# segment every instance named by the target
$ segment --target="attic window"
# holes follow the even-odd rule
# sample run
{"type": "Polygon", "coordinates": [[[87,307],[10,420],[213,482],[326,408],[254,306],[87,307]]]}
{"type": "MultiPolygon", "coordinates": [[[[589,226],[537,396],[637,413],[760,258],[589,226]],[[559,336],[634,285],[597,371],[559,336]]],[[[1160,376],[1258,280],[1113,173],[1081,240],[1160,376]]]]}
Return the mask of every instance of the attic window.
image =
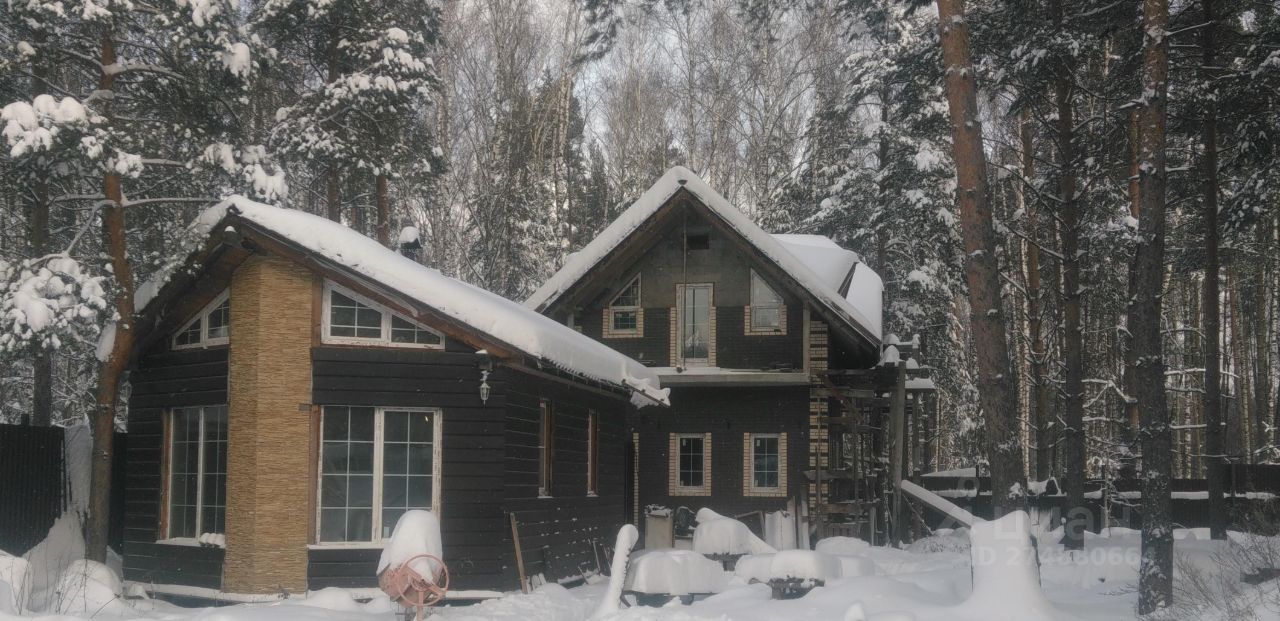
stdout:
{"type": "Polygon", "coordinates": [[[750,303],[749,312],[749,331],[753,333],[774,333],[782,329],[784,322],[784,305],[781,298],[776,292],[759,274],[752,270],[751,275],[750,303]]]}
{"type": "Polygon", "coordinates": [[[176,350],[226,344],[229,340],[229,324],[230,320],[229,301],[229,289],[220,294],[177,332],[173,338],[172,348],[176,350]]]}
{"type": "Polygon", "coordinates": [[[323,334],[322,341],[326,343],[400,347],[443,348],[444,339],[440,333],[399,314],[350,290],[333,283],[326,283],[323,334]]]}
{"type": "Polygon", "coordinates": [[[689,250],[705,250],[709,249],[709,233],[705,232],[690,232],[686,237],[686,248],[689,250]]]}
{"type": "Polygon", "coordinates": [[[615,338],[643,336],[643,312],[641,304],[641,278],[637,274],[631,281],[626,284],[610,302],[604,317],[604,338],[615,338]]]}

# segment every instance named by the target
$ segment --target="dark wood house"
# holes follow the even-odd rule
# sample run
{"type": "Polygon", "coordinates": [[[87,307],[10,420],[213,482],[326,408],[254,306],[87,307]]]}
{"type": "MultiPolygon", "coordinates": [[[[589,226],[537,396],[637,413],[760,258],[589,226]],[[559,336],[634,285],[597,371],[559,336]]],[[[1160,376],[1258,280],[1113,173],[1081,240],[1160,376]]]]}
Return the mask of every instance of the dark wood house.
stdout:
{"type": "Polygon", "coordinates": [[[224,598],[234,594],[277,594],[331,586],[372,588],[377,558],[399,515],[408,509],[431,508],[442,521],[444,554],[457,590],[511,590],[521,585],[512,531],[518,532],[524,571],[553,580],[596,568],[598,545],[608,545],[625,516],[626,418],[640,405],[667,402],[654,372],[620,353],[516,303],[442,275],[332,221],[234,198],[204,213],[196,225],[204,242],[178,270],[139,291],[139,336],[130,377],[124,561],[124,578],[161,594],[224,598]]]}
{"type": "Polygon", "coordinates": [[[641,410],[630,415],[631,518],[640,524],[644,506],[709,508],[728,516],[782,510],[790,500],[817,513],[842,510],[835,505],[860,498],[873,501],[876,472],[851,472],[850,463],[874,466],[884,446],[879,417],[887,413],[885,394],[893,389],[893,370],[881,370],[881,280],[855,254],[818,235],[769,235],[688,169],[673,168],[525,302],[529,306],[651,367],[670,391],[671,408],[641,410]],[[866,456],[845,455],[847,446],[864,447],[866,456]]]}

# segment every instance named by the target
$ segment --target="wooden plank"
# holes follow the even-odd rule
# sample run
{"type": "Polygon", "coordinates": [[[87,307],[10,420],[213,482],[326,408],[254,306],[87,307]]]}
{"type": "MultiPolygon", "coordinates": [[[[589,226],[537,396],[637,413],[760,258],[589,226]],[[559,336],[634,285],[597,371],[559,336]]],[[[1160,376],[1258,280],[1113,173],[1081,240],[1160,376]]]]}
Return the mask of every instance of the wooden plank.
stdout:
{"type": "Polygon", "coordinates": [[[515,512],[509,514],[511,533],[519,580],[522,593],[529,593],[529,588],[525,571],[522,548],[520,541],[517,520],[515,512]]]}

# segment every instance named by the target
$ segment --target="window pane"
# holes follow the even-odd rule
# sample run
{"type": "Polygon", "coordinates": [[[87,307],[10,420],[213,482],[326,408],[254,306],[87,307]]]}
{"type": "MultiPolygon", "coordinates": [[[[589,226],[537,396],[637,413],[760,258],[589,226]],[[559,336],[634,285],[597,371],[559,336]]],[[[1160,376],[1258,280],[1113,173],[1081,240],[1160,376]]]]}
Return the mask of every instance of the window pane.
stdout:
{"type": "Polygon", "coordinates": [[[440,336],[428,329],[398,316],[392,315],[392,330],[391,341],[397,343],[406,343],[430,345],[437,345],[441,343],[440,336]]]}
{"type": "Polygon", "coordinates": [[[355,326],[355,309],[333,306],[331,313],[331,324],[336,328],[339,326],[355,326]]]}
{"type": "Polygon", "coordinates": [[[385,539],[390,538],[393,533],[396,523],[406,510],[399,508],[384,508],[382,515],[382,524],[381,537],[385,539]]]}
{"type": "Polygon", "coordinates": [[[183,330],[174,337],[174,345],[187,345],[196,344],[201,341],[202,319],[197,318],[190,326],[183,330]]]}
{"type": "Polygon", "coordinates": [[[381,325],[383,313],[336,291],[330,291],[330,309],[329,316],[330,324],[329,335],[334,336],[378,339],[382,337],[381,325]]]}
{"type": "Polygon", "coordinates": [[[701,487],[703,483],[703,468],[704,442],[702,437],[680,437],[679,442],[679,484],[684,487],[701,487]]]}
{"type": "Polygon", "coordinates": [[[349,431],[349,409],[344,407],[325,406],[323,410],[323,439],[327,441],[330,440],[347,440],[349,431]]]}
{"type": "Polygon", "coordinates": [[[409,446],[409,473],[421,475],[432,474],[433,449],[431,444],[414,444],[409,446]]]}
{"type": "Polygon", "coordinates": [[[402,443],[385,443],[383,450],[383,472],[386,474],[404,474],[408,473],[409,454],[409,445],[402,443]]]}
{"type": "Polygon", "coordinates": [[[199,453],[200,447],[200,408],[180,408],[172,411],[170,421],[171,443],[170,447],[169,508],[169,537],[198,537],[197,513],[199,509],[198,489],[200,473],[199,453]]]}
{"type": "Polygon", "coordinates": [[[344,475],[324,475],[322,479],[321,502],[321,507],[345,507],[347,504],[347,495],[346,491],[347,477],[344,475]]]}
{"type": "Polygon", "coordinates": [[[347,527],[346,534],[347,536],[346,541],[371,541],[372,509],[352,509],[347,511],[347,527]]]}
{"type": "Polygon", "coordinates": [[[609,306],[616,307],[638,307],[640,303],[639,295],[640,279],[637,277],[625,286],[614,299],[609,306]]]}
{"type": "Polygon", "coordinates": [[[417,477],[410,477],[408,483],[408,506],[411,508],[419,508],[424,509],[430,507],[432,489],[431,478],[426,476],[419,476],[417,477]]]}
{"type": "Polygon", "coordinates": [[[752,327],[758,329],[763,329],[776,328],[780,327],[780,310],[776,307],[757,307],[753,306],[751,310],[752,327]]]}
{"type": "Polygon", "coordinates": [[[615,330],[633,330],[637,328],[638,319],[638,315],[637,311],[613,309],[612,314],[612,328],[615,330]]]}
{"type": "Polygon", "coordinates": [[[433,434],[433,425],[430,413],[421,412],[410,414],[411,429],[410,432],[410,441],[415,442],[431,442],[433,434]]]}
{"type": "Polygon", "coordinates": [[[405,412],[384,412],[384,439],[389,442],[402,442],[408,440],[409,413],[405,412]]]}
{"type": "Polygon", "coordinates": [[[690,286],[685,288],[682,303],[682,330],[681,357],[686,359],[703,360],[708,359],[709,345],[709,336],[710,288],[701,286],[690,286]]]}
{"type": "Polygon", "coordinates": [[[365,407],[354,407],[349,409],[351,414],[350,425],[350,439],[353,441],[372,442],[374,437],[374,409],[365,407]]]}
{"type": "Polygon", "coordinates": [[[332,542],[340,542],[346,540],[346,509],[322,509],[321,514],[321,541],[332,542]]]}
{"type": "Polygon", "coordinates": [[[349,457],[348,445],[344,442],[324,442],[322,450],[322,472],[328,474],[344,474],[348,472],[348,455],[349,457]]]}
{"type": "Polygon", "coordinates": [[[348,488],[347,505],[350,507],[371,507],[373,496],[373,477],[370,475],[353,475],[348,478],[348,488]]]}
{"type": "Polygon", "coordinates": [[[408,499],[408,482],[409,478],[404,476],[385,476],[383,479],[383,507],[405,507],[408,499]]]}
{"type": "Polygon", "coordinates": [[[382,320],[380,312],[366,306],[362,305],[357,308],[357,326],[362,327],[370,327],[380,329],[382,320]]]}
{"type": "Polygon", "coordinates": [[[362,443],[352,442],[349,447],[349,456],[348,469],[351,474],[373,474],[373,460],[374,448],[372,443],[362,443]]]}
{"type": "Polygon", "coordinates": [[[220,305],[211,311],[208,316],[208,338],[213,339],[220,338],[224,338],[228,336],[229,317],[229,299],[223,301],[220,305]]]}
{"type": "Polygon", "coordinates": [[[777,293],[754,272],[751,273],[751,306],[771,306],[775,307],[781,305],[781,300],[777,293]]]}

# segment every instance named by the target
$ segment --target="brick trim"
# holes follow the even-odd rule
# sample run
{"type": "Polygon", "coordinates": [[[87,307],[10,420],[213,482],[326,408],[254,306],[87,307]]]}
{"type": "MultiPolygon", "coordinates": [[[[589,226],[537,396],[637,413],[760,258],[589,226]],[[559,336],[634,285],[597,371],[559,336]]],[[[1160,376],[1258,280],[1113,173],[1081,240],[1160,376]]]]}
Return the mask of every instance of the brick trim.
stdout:
{"type": "Polygon", "coordinates": [[[669,474],[669,496],[711,496],[712,445],[710,432],[702,434],[704,444],[703,457],[703,484],[699,487],[685,487],[679,485],[679,445],[678,441],[680,437],[697,437],[698,433],[677,433],[671,432],[669,436],[668,456],[669,474]]]}
{"type": "Polygon", "coordinates": [[[752,318],[752,306],[748,305],[744,307],[744,335],[749,336],[782,336],[787,334],[787,308],[785,305],[778,307],[779,317],[779,328],[771,328],[757,329],[753,327],[752,318]]]}
{"type": "Polygon", "coordinates": [[[743,433],[743,479],[742,490],[743,496],[752,497],[787,497],[788,479],[788,454],[787,433],[743,433]],[[779,488],[755,488],[753,467],[754,463],[754,449],[753,440],[755,436],[777,436],[779,441],[779,488]]]}

